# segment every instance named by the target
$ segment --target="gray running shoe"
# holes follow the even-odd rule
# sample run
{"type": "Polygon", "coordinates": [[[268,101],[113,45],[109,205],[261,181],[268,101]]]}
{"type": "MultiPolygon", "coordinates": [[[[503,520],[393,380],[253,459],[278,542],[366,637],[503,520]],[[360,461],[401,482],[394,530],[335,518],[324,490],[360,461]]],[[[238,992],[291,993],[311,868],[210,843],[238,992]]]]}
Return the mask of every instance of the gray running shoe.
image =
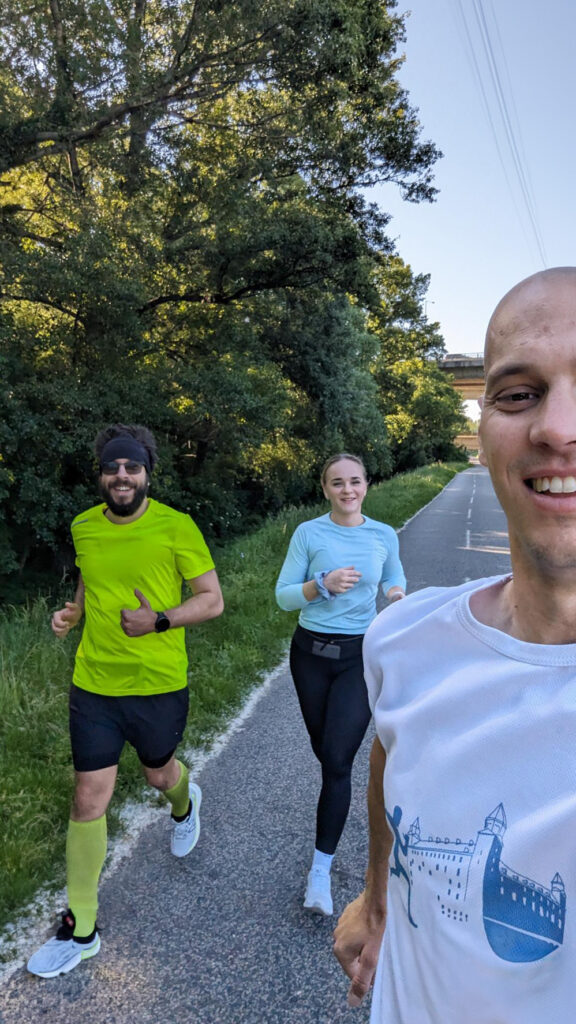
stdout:
{"type": "Polygon", "coordinates": [[[186,818],[180,822],[174,821],[171,842],[171,851],[173,855],[180,858],[186,856],[194,848],[198,841],[200,833],[200,823],[199,814],[202,798],[201,788],[196,784],[189,781],[189,793],[191,804],[189,812],[186,818]]]}
{"type": "Polygon", "coordinates": [[[62,917],[62,923],[55,936],[42,945],[32,956],[28,962],[27,969],[31,973],[44,978],[51,978],[69,972],[83,961],[96,955],[100,948],[100,940],[97,930],[89,944],[76,941],[73,936],[75,924],[74,916],[69,909],[62,917]]]}
{"type": "Polygon", "coordinates": [[[328,916],[333,915],[333,905],[331,893],[331,881],[330,874],[321,868],[317,867],[313,867],[308,874],[306,891],[304,903],[304,908],[313,912],[328,916]]]}

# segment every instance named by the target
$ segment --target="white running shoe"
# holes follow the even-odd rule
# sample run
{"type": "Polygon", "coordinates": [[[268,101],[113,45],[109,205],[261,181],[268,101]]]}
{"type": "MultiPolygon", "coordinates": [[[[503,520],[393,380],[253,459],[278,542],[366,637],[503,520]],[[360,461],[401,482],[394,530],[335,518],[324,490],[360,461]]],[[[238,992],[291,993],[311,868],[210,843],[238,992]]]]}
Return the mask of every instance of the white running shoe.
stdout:
{"type": "Polygon", "coordinates": [[[305,898],[303,905],[305,909],[328,916],[333,915],[333,903],[331,893],[331,881],[330,874],[321,868],[317,867],[313,867],[308,874],[305,898]]]}
{"type": "Polygon", "coordinates": [[[189,781],[189,793],[191,804],[189,812],[186,818],[180,822],[174,821],[171,842],[171,851],[173,855],[180,858],[186,856],[194,848],[198,841],[200,833],[200,823],[199,814],[202,798],[201,788],[196,784],[189,781]]]}
{"type": "Polygon", "coordinates": [[[83,943],[76,941],[73,937],[75,922],[73,915],[69,909],[62,917],[62,923],[55,936],[42,945],[32,956],[28,962],[27,969],[31,973],[44,978],[52,978],[69,972],[83,961],[96,955],[100,948],[100,940],[97,930],[90,943],[83,943]]]}

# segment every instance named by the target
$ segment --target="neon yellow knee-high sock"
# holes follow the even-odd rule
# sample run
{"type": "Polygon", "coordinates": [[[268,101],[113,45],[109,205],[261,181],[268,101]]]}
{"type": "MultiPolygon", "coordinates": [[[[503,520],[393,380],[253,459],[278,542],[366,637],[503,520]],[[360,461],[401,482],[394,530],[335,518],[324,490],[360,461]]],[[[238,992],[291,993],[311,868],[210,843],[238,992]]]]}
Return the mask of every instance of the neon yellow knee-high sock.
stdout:
{"type": "Polygon", "coordinates": [[[98,887],[99,877],[105,860],[107,844],[106,814],[96,820],[85,822],[69,821],[66,848],[67,882],[69,904],[76,920],[75,935],[85,937],[91,934],[95,927],[98,903],[98,887]]]}
{"type": "Polygon", "coordinates": [[[176,761],[180,768],[180,776],[177,783],[169,789],[164,791],[164,794],[171,804],[173,814],[176,818],[186,816],[189,806],[189,792],[188,788],[189,776],[187,767],[182,762],[176,761]]]}

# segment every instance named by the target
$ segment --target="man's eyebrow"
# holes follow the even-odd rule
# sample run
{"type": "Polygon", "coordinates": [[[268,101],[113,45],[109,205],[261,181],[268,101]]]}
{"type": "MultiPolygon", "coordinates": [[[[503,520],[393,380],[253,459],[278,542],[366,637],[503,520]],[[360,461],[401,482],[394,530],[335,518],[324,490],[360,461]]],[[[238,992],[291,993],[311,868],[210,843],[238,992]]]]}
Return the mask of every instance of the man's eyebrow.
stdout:
{"type": "Polygon", "coordinates": [[[502,365],[488,372],[486,376],[486,383],[493,385],[499,383],[499,381],[505,378],[525,374],[534,374],[534,368],[531,364],[514,362],[502,365]]]}

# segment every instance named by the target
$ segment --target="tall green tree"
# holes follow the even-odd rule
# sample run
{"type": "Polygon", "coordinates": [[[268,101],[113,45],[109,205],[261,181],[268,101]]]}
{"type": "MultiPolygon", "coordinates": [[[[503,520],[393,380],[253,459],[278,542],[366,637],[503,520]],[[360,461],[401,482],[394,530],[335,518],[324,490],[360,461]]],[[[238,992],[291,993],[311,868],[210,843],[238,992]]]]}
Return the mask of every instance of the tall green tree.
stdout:
{"type": "Polygon", "coordinates": [[[444,345],[437,323],[429,322],[426,315],[426,296],[429,280],[427,275],[413,275],[410,267],[397,256],[388,256],[381,261],[376,276],[380,299],[372,311],[368,325],[380,341],[378,354],[372,365],[372,371],[379,390],[380,404],[385,420],[388,440],[395,470],[402,471],[436,460],[455,458],[458,454],[454,444],[454,437],[463,430],[464,419],[460,397],[438,364],[444,345]]]}
{"type": "Polygon", "coordinates": [[[382,407],[370,368],[376,356],[365,310],[376,309],[382,290],[373,269],[390,249],[385,216],[364,201],[362,189],[378,181],[395,182],[408,200],[431,199],[435,146],[421,140],[418,119],[396,77],[404,25],[393,0],[229,0],[225,3],[202,0],[7,0],[0,12],[0,302],[4,316],[0,357],[9,385],[0,390],[0,525],[8,539],[4,568],[70,564],[66,527],[72,511],[94,499],[90,439],[104,420],[145,420],[159,435],[163,467],[157,492],[191,511],[206,530],[220,536],[244,527],[282,500],[297,501],[309,494],[315,468],[332,445],[356,445],[367,452],[374,474],[391,472],[382,407]]]}

